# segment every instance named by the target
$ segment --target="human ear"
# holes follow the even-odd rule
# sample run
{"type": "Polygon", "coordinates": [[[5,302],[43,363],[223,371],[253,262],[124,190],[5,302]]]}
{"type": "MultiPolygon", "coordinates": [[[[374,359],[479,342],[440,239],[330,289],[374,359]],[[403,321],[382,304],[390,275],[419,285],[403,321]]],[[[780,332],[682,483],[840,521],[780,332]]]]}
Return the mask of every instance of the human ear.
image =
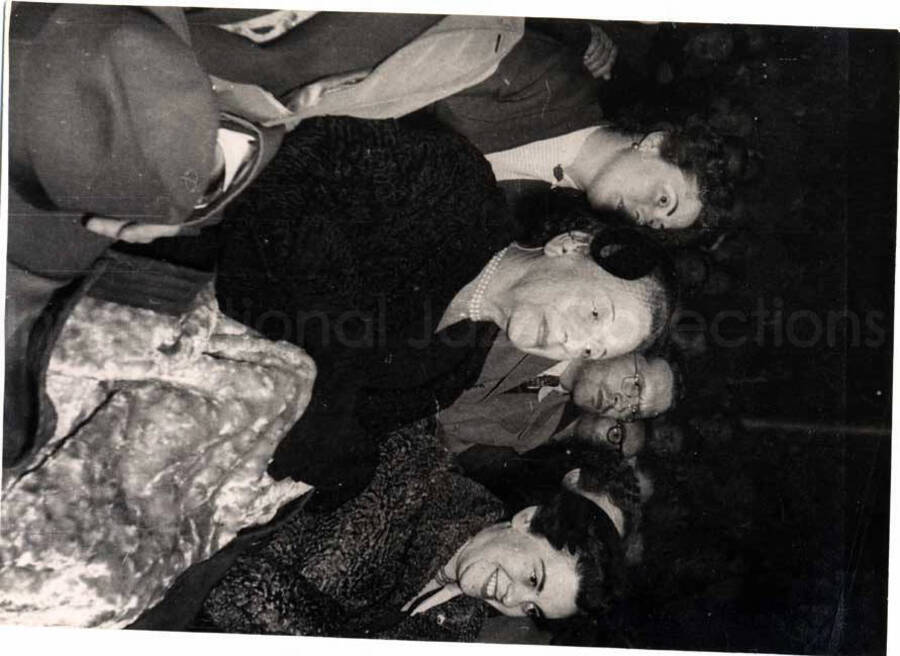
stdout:
{"type": "Polygon", "coordinates": [[[658,153],[667,135],[666,131],[653,131],[655,132],[648,133],[641,141],[638,147],[638,150],[643,153],[658,153]]]}
{"type": "Polygon", "coordinates": [[[580,468],[576,468],[565,474],[561,482],[563,487],[572,491],[580,494],[579,482],[581,474],[580,468]]]}
{"type": "Polygon", "coordinates": [[[593,238],[590,234],[578,230],[574,231],[569,231],[556,236],[546,243],[543,250],[545,255],[552,257],[556,257],[577,252],[587,252],[593,238]]]}
{"type": "Polygon", "coordinates": [[[516,513],[511,520],[511,524],[514,529],[521,530],[527,530],[530,525],[533,518],[537,511],[538,506],[531,506],[523,509],[516,513]]]}

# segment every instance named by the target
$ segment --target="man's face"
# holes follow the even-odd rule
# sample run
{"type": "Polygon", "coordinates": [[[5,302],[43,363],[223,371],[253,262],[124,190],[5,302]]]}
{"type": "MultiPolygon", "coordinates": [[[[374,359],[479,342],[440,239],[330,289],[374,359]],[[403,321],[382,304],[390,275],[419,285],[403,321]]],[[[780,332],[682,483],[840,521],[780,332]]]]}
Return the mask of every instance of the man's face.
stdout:
{"type": "Polygon", "coordinates": [[[652,423],[650,430],[651,434],[650,441],[654,451],[661,454],[668,455],[672,455],[681,451],[685,439],[683,430],[679,425],[672,423],[663,417],[655,419],[652,423]]]}
{"type": "Polygon", "coordinates": [[[666,361],[660,358],[653,358],[649,360],[639,353],[632,353],[612,360],[585,363],[577,372],[572,388],[572,399],[577,406],[589,412],[620,420],[653,417],[667,410],[672,405],[674,389],[674,376],[671,368],[666,361]]]}
{"type": "Polygon", "coordinates": [[[627,213],[636,223],[647,225],[656,229],[680,229],[688,227],[695,222],[702,208],[695,176],[686,174],[676,166],[663,160],[656,148],[624,149],[597,170],[585,190],[590,204],[596,208],[620,209],[627,213]]]}
{"type": "Polygon", "coordinates": [[[555,550],[543,536],[535,535],[528,530],[537,507],[533,506],[519,512],[511,521],[489,526],[474,536],[463,548],[456,560],[455,576],[462,591],[465,595],[483,600],[505,615],[514,617],[529,616],[552,618],[562,618],[572,616],[577,612],[576,597],[579,585],[576,557],[567,550],[555,550]]]}
{"type": "Polygon", "coordinates": [[[573,251],[565,255],[552,257],[545,255],[529,265],[529,270],[509,289],[506,333],[515,346],[525,352],[559,361],[577,359],[608,359],[632,351],[651,335],[653,311],[651,307],[654,283],[646,279],[627,281],[609,274],[593,261],[587,252],[573,251]]]}
{"type": "Polygon", "coordinates": [[[621,423],[617,420],[609,417],[590,413],[585,413],[578,418],[575,428],[576,435],[583,439],[588,440],[601,447],[613,449],[621,449],[622,456],[627,457],[635,456],[643,447],[645,442],[645,427],[643,421],[636,421],[621,423]],[[619,426],[623,429],[623,434],[618,434],[619,426]]]}

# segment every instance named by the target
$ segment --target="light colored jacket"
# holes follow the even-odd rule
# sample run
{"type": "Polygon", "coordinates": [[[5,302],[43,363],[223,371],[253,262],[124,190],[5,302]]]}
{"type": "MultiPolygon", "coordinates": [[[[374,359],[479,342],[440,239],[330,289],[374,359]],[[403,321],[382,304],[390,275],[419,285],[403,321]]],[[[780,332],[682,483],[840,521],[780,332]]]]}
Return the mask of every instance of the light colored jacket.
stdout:
{"type": "Polygon", "coordinates": [[[289,129],[303,118],[326,115],[342,115],[375,119],[398,118],[483,81],[495,72],[500,62],[523,36],[525,19],[510,17],[467,16],[448,16],[369,71],[326,78],[290,93],[284,104],[292,115],[286,122],[289,129]]]}

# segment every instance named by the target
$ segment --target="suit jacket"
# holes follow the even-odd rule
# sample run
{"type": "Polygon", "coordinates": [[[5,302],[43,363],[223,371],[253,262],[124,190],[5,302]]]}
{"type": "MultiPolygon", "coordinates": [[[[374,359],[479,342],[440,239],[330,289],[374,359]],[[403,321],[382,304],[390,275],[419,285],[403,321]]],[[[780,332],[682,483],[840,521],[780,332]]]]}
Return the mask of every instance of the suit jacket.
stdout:
{"type": "MultiPolygon", "coordinates": [[[[195,52],[202,66],[212,74],[235,82],[259,85],[277,96],[282,96],[288,92],[327,76],[372,68],[441,20],[442,15],[335,12],[320,12],[272,42],[261,46],[216,27],[220,23],[233,21],[235,16],[224,17],[220,10],[198,9],[186,13],[195,52]]],[[[248,18],[257,10],[241,10],[248,18]]]]}
{"type": "MultiPolygon", "coordinates": [[[[545,26],[529,21],[522,39],[503,60],[495,73],[483,82],[433,105],[434,117],[468,138],[483,153],[497,152],[535,141],[558,136],[602,122],[603,115],[596,82],[584,66],[582,58],[587,43],[582,38],[566,44],[548,33],[545,26]]],[[[575,24],[575,33],[587,33],[586,23],[570,21],[575,24]]],[[[556,21],[543,21],[554,26],[556,21]]]]}
{"type": "Polygon", "coordinates": [[[511,447],[520,453],[536,447],[545,442],[574,418],[568,403],[569,395],[551,391],[543,400],[538,401],[536,392],[513,391],[557,363],[552,360],[519,351],[504,333],[499,333],[495,339],[476,384],[462,393],[451,406],[438,414],[443,441],[453,451],[461,451],[475,444],[511,447]]]}
{"type": "MultiPolygon", "coordinates": [[[[584,67],[582,57],[590,39],[586,21],[547,19],[528,19],[524,36],[503,60],[495,73],[483,82],[436,103],[431,108],[435,118],[465,136],[486,155],[604,123],[597,82],[584,67]]],[[[499,183],[515,222],[527,225],[538,204],[550,189],[549,183],[536,180],[507,180],[499,183]]],[[[528,227],[522,229],[527,235],[528,227]]]]}

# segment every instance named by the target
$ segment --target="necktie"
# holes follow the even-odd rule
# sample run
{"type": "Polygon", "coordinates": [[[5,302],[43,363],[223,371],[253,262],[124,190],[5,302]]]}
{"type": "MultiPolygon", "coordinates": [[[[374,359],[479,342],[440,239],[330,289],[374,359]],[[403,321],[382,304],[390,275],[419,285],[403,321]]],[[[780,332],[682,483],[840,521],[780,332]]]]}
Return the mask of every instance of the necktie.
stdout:
{"type": "Polygon", "coordinates": [[[509,390],[509,392],[518,393],[534,393],[539,392],[542,388],[547,387],[554,388],[560,386],[560,378],[556,375],[539,375],[509,390]]]}

